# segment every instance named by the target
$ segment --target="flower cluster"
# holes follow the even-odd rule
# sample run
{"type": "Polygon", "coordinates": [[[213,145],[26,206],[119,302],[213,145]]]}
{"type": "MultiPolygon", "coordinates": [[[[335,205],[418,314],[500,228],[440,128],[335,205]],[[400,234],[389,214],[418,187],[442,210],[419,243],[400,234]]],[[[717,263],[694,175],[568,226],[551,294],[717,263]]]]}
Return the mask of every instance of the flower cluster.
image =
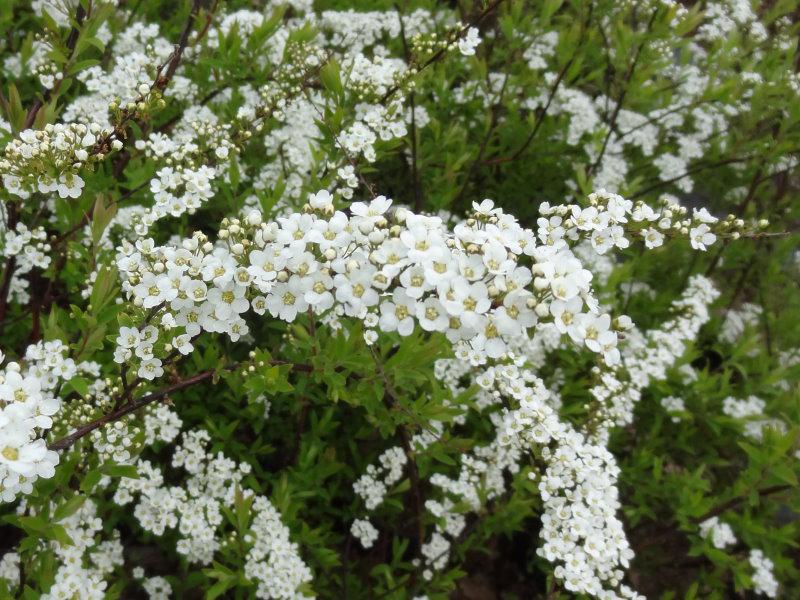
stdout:
{"type": "Polygon", "coordinates": [[[311,572],[299,557],[297,546],[290,541],[288,530],[280,520],[280,515],[266,497],[256,495],[243,487],[243,478],[251,471],[247,463],[237,464],[219,452],[215,455],[208,451],[210,436],[204,429],[186,432],[173,452],[172,467],[185,469],[189,476],[185,487],[166,485],[162,470],[141,458],[136,462],[138,478],[122,478],[113,499],[121,507],[138,499],[132,513],[143,529],[161,537],[167,529],[175,529],[180,535],[175,549],[191,563],[210,564],[222,547],[232,542],[231,538],[219,534],[225,523],[223,509],[237,502],[250,501],[252,519],[241,541],[247,548],[244,574],[256,585],[255,598],[301,598],[306,596],[297,589],[311,579],[311,572]]]}
{"type": "Polygon", "coordinates": [[[755,549],[750,551],[748,559],[751,566],[754,570],[753,578],[754,589],[756,593],[773,598],[777,597],[778,589],[778,583],[773,576],[774,563],[768,558],[764,554],[761,550],[755,549]]]}
{"type": "Polygon", "coordinates": [[[141,222],[137,227],[137,234],[145,235],[154,222],[168,215],[178,217],[185,213],[192,214],[212,196],[211,184],[216,176],[215,168],[201,165],[198,169],[181,169],[175,170],[169,167],[165,167],[157,172],[157,177],[150,181],[150,190],[153,194],[154,203],[149,212],[142,217],[141,222]]]}
{"type": "Polygon", "coordinates": [[[53,477],[58,459],[58,453],[48,450],[42,434],[53,426],[53,417],[59,410],[60,400],[55,394],[60,382],[69,379],[78,372],[73,359],[65,357],[67,348],[62,342],[56,341],[29,346],[26,351],[24,366],[14,362],[8,362],[0,372],[0,494],[4,502],[12,501],[20,492],[27,494],[31,492],[33,483],[38,477],[53,477]]]}
{"type": "Polygon", "coordinates": [[[42,600],[56,600],[78,596],[90,600],[101,600],[106,598],[109,582],[105,579],[124,563],[123,548],[116,529],[110,539],[96,544],[95,537],[103,531],[103,522],[97,515],[96,505],[88,499],[79,510],[59,523],[64,526],[72,545],[52,541],[59,564],[53,584],[47,593],[41,596],[42,600]]]}
{"type": "Polygon", "coordinates": [[[743,303],[739,308],[727,310],[720,333],[719,338],[723,341],[729,344],[735,344],[742,336],[748,328],[755,327],[758,323],[763,311],[761,306],[751,303],[743,303]]]}
{"type": "MultiPolygon", "coordinates": [[[[35,192],[45,193],[57,192],[60,198],[79,198],[85,183],[78,173],[84,165],[103,159],[101,154],[93,153],[93,148],[101,136],[109,137],[113,131],[96,123],[88,125],[74,124],[47,124],[43,130],[27,129],[5,146],[4,155],[0,162],[0,175],[7,191],[25,199],[35,192]]],[[[114,140],[115,148],[121,148],[120,140],[114,140]]]]}
{"type": "Polygon", "coordinates": [[[723,400],[722,412],[726,415],[739,421],[743,421],[744,427],[744,432],[746,436],[758,441],[762,440],[765,428],[770,428],[782,433],[786,433],[786,424],[779,419],[769,418],[764,417],[766,402],[762,399],[752,395],[745,399],[737,399],[733,397],[728,397],[723,400]]]}
{"type": "Polygon", "coordinates": [[[374,543],[378,538],[379,534],[378,530],[373,526],[369,520],[365,519],[357,519],[353,521],[350,531],[352,535],[359,540],[363,548],[367,549],[372,547],[374,543]]]}
{"type": "Polygon", "coordinates": [[[17,223],[16,227],[12,230],[5,232],[5,244],[0,254],[8,258],[15,257],[16,265],[16,275],[19,276],[29,272],[35,267],[45,269],[50,265],[51,259],[49,252],[51,247],[47,240],[47,234],[42,226],[31,230],[23,223],[17,223]]]}
{"type": "Polygon", "coordinates": [[[700,327],[710,319],[709,305],[720,295],[709,280],[701,276],[694,276],[689,282],[684,294],[673,305],[675,316],[660,327],[642,335],[635,331],[629,332],[622,363],[616,372],[608,371],[600,373],[600,382],[590,390],[599,405],[598,422],[589,426],[596,427],[593,435],[600,439],[606,439],[612,425],[624,425],[632,422],[634,405],[641,399],[642,390],[652,382],[665,379],[668,371],[685,352],[688,344],[695,339],[700,327]]]}
{"type": "Polygon", "coordinates": [[[684,412],[686,409],[683,399],[675,396],[669,396],[662,398],[660,402],[663,408],[670,414],[670,418],[673,423],[677,423],[681,421],[680,413],[684,412]]]}
{"type": "Polygon", "coordinates": [[[710,538],[712,543],[715,548],[722,549],[726,547],[737,543],[737,539],[733,532],[732,528],[726,523],[720,521],[718,517],[714,516],[700,523],[700,535],[705,539],[710,538]]]}
{"type": "MultiPolygon", "coordinates": [[[[613,363],[618,359],[617,338],[608,315],[597,316],[597,304],[591,295],[590,276],[563,240],[539,246],[532,231],[521,228],[515,219],[487,201],[476,207],[476,217],[448,232],[439,218],[417,215],[403,209],[390,211],[391,201],[380,197],[368,203],[353,202],[350,216],[332,209],[330,194],[324,191],[311,197],[307,213],[295,213],[267,224],[255,210],[242,219],[226,219],[219,234],[222,241],[215,246],[201,232],[182,242],[181,247],[155,246],[150,238],[121,246],[117,263],[124,280],[123,287],[135,305],[150,309],[165,306],[160,319],[161,328],[173,331],[169,345],[186,354],[191,348],[190,340],[203,330],[228,334],[235,341],[250,330],[242,316],[248,309],[290,322],[309,309],[320,315],[337,303],[346,315],[361,318],[385,331],[409,335],[415,322],[426,331],[444,332],[459,351],[476,364],[504,355],[507,340],[551,315],[568,330],[572,339],[613,363]],[[519,264],[524,257],[533,262],[532,268],[519,264]]],[[[160,358],[149,355],[156,339],[146,335],[146,346],[135,352],[153,378],[161,371],[160,358]]],[[[121,363],[131,357],[139,342],[133,331],[119,337],[116,360],[121,363]]]]}
{"type": "MultiPolygon", "coordinates": [[[[54,522],[63,529],[70,543],[59,541],[41,542],[40,550],[44,552],[49,548],[55,553],[55,570],[51,572],[53,581],[48,591],[40,596],[43,600],[56,600],[79,597],[88,600],[102,600],[108,596],[108,577],[123,565],[123,548],[119,538],[119,532],[115,529],[107,540],[97,542],[103,537],[103,523],[97,514],[97,505],[90,499],[81,504],[75,512],[68,516],[54,522]]],[[[19,555],[12,552],[4,555],[0,561],[0,580],[4,580],[11,592],[17,591],[20,581],[20,568],[19,555]]],[[[22,508],[26,512],[31,510],[22,508]]]]}
{"type": "MultiPolygon", "coordinates": [[[[688,210],[664,197],[658,210],[642,202],[633,202],[602,189],[589,195],[589,207],[572,204],[552,206],[546,203],[540,207],[540,214],[544,215],[538,221],[538,235],[543,242],[550,243],[562,238],[575,239],[580,236],[590,236],[592,245],[598,254],[603,254],[614,248],[624,249],[630,246],[630,236],[640,237],[647,249],[662,246],[666,237],[688,237],[693,249],[704,251],[717,240],[718,234],[736,238],[753,229],[740,219],[736,219],[731,215],[722,221],[711,215],[705,208],[693,209],[691,217],[687,217],[688,210]]],[[[755,227],[763,227],[763,223],[755,227]]]]}
{"type": "MultiPolygon", "coordinates": [[[[402,477],[407,458],[402,449],[398,447],[393,447],[381,454],[378,461],[380,465],[369,465],[366,472],[353,485],[354,492],[364,501],[367,510],[373,510],[382,503],[389,488],[399,482],[402,477]]],[[[363,524],[358,526],[359,531],[364,529],[363,524]]]]}

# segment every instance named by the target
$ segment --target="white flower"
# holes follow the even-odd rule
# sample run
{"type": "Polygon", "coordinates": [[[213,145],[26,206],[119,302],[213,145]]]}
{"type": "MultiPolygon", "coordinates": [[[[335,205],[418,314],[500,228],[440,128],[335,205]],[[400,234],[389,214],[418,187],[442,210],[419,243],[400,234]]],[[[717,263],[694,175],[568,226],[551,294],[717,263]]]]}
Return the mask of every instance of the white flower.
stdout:
{"type": "Polygon", "coordinates": [[[478,34],[478,30],[474,27],[470,27],[467,31],[465,36],[458,40],[458,43],[459,50],[463,56],[470,56],[475,54],[475,48],[482,42],[478,34]]]}
{"type": "Polygon", "coordinates": [[[379,323],[380,327],[383,331],[391,332],[396,330],[401,336],[408,336],[413,332],[414,326],[414,318],[417,312],[417,301],[409,296],[403,288],[396,288],[392,295],[392,301],[385,301],[381,303],[380,308],[381,315],[379,323]]]}
{"type": "Polygon", "coordinates": [[[447,328],[449,321],[446,311],[438,299],[432,298],[426,298],[423,303],[417,304],[417,317],[422,328],[427,331],[443,331],[447,328]]]}
{"type": "Polygon", "coordinates": [[[651,249],[658,247],[662,245],[664,240],[664,236],[656,229],[651,227],[645,229],[641,232],[644,239],[644,243],[646,247],[651,249]]]}
{"type": "Polygon", "coordinates": [[[320,210],[325,210],[333,206],[331,193],[327,190],[322,190],[309,196],[309,203],[312,208],[320,210]]]}
{"type": "Polygon", "coordinates": [[[271,292],[267,297],[267,307],[271,314],[275,317],[288,322],[294,321],[298,313],[307,311],[309,305],[305,299],[305,295],[309,290],[310,280],[294,275],[285,283],[281,283],[274,285],[271,292]]]}
{"type": "Polygon", "coordinates": [[[711,233],[709,227],[704,223],[701,224],[690,230],[690,242],[693,249],[705,251],[708,245],[713,244],[716,240],[715,234],[711,233]]]}
{"type": "Polygon", "coordinates": [[[142,361],[137,373],[139,377],[148,380],[152,380],[163,375],[164,371],[162,367],[162,361],[159,359],[154,357],[142,361]]]}

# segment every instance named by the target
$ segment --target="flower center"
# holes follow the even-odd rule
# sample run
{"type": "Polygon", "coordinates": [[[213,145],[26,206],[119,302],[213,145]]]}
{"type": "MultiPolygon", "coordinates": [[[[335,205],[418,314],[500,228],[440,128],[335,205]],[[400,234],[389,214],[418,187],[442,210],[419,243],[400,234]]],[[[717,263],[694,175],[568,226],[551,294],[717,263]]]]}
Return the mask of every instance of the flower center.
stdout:
{"type": "Polygon", "coordinates": [[[19,458],[19,453],[18,449],[9,446],[4,448],[1,453],[3,457],[11,461],[15,461],[19,458]]]}

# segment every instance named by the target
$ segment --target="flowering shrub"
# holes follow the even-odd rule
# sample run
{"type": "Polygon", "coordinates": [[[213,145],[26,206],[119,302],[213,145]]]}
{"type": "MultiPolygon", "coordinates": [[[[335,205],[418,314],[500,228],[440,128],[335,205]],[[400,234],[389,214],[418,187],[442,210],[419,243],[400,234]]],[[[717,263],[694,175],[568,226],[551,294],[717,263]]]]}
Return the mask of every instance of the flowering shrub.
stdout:
{"type": "Polygon", "coordinates": [[[796,250],[799,132],[796,6],[740,0],[613,2],[494,0],[449,3],[283,0],[239,1],[9,0],[0,7],[0,71],[0,513],[0,598],[491,598],[794,597],[798,588],[800,433],[800,255],[796,250]]]}

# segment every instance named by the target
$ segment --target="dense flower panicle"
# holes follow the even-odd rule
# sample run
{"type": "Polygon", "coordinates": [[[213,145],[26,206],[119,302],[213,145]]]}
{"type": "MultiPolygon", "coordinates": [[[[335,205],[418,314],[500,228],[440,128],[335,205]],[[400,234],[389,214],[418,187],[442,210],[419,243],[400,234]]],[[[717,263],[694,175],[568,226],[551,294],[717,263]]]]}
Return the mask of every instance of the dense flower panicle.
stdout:
{"type": "Polygon", "coordinates": [[[0,372],[0,494],[4,502],[12,501],[20,493],[26,494],[31,492],[33,483],[40,477],[53,477],[59,454],[47,449],[43,436],[53,425],[53,418],[60,408],[61,400],[54,393],[61,382],[69,379],[78,372],[78,367],[72,359],[65,356],[67,347],[59,341],[31,345],[26,349],[24,366],[14,362],[8,362],[0,372]]]}
{"type": "MultiPolygon", "coordinates": [[[[311,573],[298,554],[298,546],[289,540],[289,531],[281,521],[280,515],[266,497],[257,495],[243,487],[243,479],[251,470],[247,463],[237,464],[221,453],[214,454],[207,450],[211,437],[204,429],[184,433],[173,453],[172,467],[185,469],[189,476],[184,487],[167,486],[160,468],[140,458],[136,463],[139,478],[122,478],[113,499],[120,507],[136,502],[132,513],[143,530],[162,536],[168,529],[177,531],[179,538],[175,549],[192,564],[209,565],[219,551],[232,542],[229,537],[221,535],[226,523],[222,510],[237,502],[250,501],[252,519],[242,539],[247,548],[244,574],[256,583],[255,598],[300,598],[305,597],[297,588],[311,579],[311,573]]],[[[150,579],[145,585],[156,586],[150,579]]]]}
{"type": "MultiPolygon", "coordinates": [[[[537,245],[534,233],[523,228],[488,200],[476,207],[476,218],[448,232],[439,218],[417,215],[401,208],[389,212],[390,202],[381,197],[367,204],[354,202],[350,217],[325,205],[306,213],[294,213],[265,224],[260,213],[251,210],[243,219],[226,220],[216,246],[199,233],[176,246],[155,246],[150,238],[121,246],[117,263],[125,279],[123,287],[136,305],[148,309],[164,306],[160,316],[162,328],[175,330],[169,343],[183,353],[191,350],[190,340],[203,330],[226,333],[235,341],[250,330],[243,316],[249,309],[291,322],[310,307],[319,314],[337,304],[346,316],[364,319],[371,313],[379,317],[376,326],[408,336],[415,320],[423,330],[442,332],[478,362],[500,357],[506,349],[506,339],[557,313],[564,324],[567,318],[561,305],[569,307],[570,336],[612,363],[617,360],[616,335],[607,316],[597,314],[597,304],[591,294],[591,275],[569,249],[565,240],[549,239],[547,245],[537,245]],[[330,218],[320,218],[313,211],[331,214],[330,218]]],[[[116,357],[120,363],[134,356],[142,360],[139,375],[149,379],[159,374],[160,357],[151,356],[157,328],[148,325],[142,332],[120,333],[116,357]]]]}
{"type": "MultiPolygon", "coordinates": [[[[123,564],[123,548],[118,530],[114,529],[109,536],[103,533],[103,521],[97,514],[97,506],[93,500],[87,500],[71,515],[55,522],[63,528],[71,543],[56,541],[42,542],[55,553],[57,568],[52,574],[53,582],[47,593],[41,595],[42,600],[58,600],[77,597],[93,600],[102,600],[107,597],[110,576],[123,564]]],[[[21,573],[19,555],[10,551],[0,559],[0,579],[11,585],[12,591],[19,585],[21,573]]],[[[21,512],[35,512],[31,509],[22,507],[21,512]]]]}
{"type": "Polygon", "coordinates": [[[600,375],[600,383],[592,388],[591,393],[600,405],[599,419],[592,435],[598,439],[607,439],[610,429],[614,426],[624,425],[632,422],[635,404],[640,400],[643,390],[650,382],[665,379],[668,371],[684,354],[688,344],[695,339],[699,330],[710,319],[709,306],[720,294],[707,278],[698,275],[691,278],[684,293],[672,306],[675,316],[660,327],[641,335],[635,330],[628,332],[629,340],[623,348],[623,359],[620,366],[614,371],[606,371],[600,375]]]}
{"type": "Polygon", "coordinates": [[[718,517],[714,516],[700,523],[700,534],[702,538],[710,539],[715,548],[722,549],[728,546],[736,544],[738,540],[735,536],[731,527],[726,523],[720,521],[718,517]]]}
{"type": "Polygon", "coordinates": [[[33,192],[45,193],[56,192],[60,198],[79,198],[85,184],[83,179],[78,173],[87,162],[100,160],[92,151],[100,136],[108,137],[113,131],[96,123],[87,124],[49,124],[42,130],[28,129],[20,133],[19,137],[5,146],[3,157],[0,161],[0,176],[7,191],[22,198],[28,198],[33,192]]]}

